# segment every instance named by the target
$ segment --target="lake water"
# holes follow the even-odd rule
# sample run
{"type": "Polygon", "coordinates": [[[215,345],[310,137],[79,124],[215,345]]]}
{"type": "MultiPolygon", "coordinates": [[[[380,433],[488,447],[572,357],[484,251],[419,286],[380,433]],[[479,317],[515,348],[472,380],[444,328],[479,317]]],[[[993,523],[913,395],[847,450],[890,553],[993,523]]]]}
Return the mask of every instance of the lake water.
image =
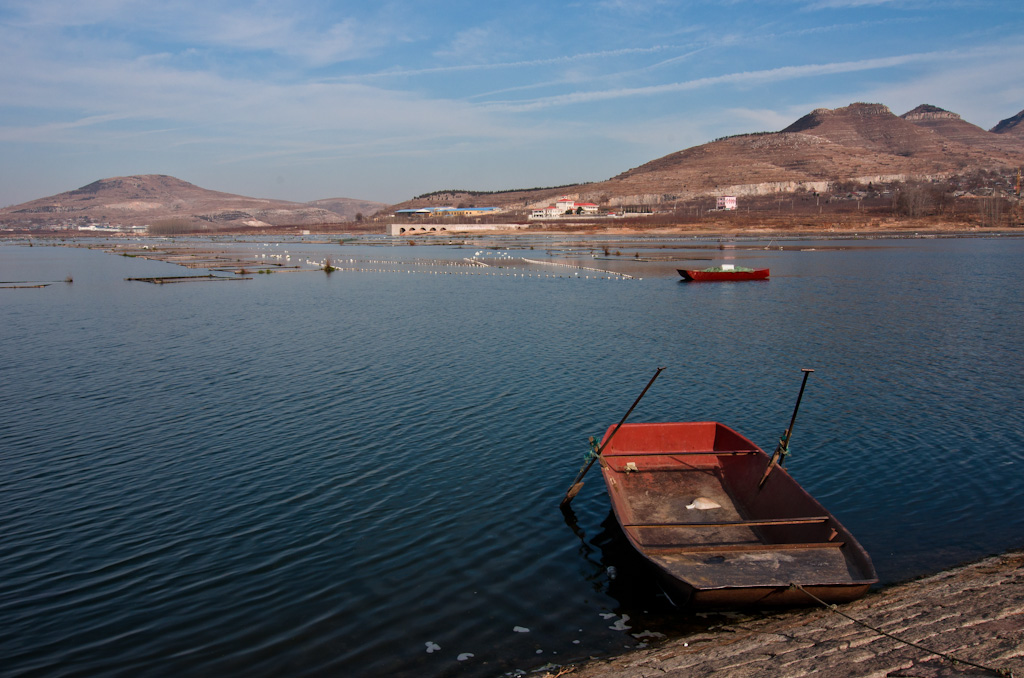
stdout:
{"type": "Polygon", "coordinates": [[[152,285],[124,278],[205,274],[169,263],[68,247],[0,245],[0,281],[55,281],[46,288],[0,290],[0,674],[14,676],[500,676],[635,647],[654,633],[673,634],[710,622],[672,607],[624,546],[596,470],[572,505],[578,523],[569,525],[557,507],[588,451],[586,439],[618,421],[659,365],[667,367],[630,421],[718,420],[770,450],[788,423],[804,367],[813,368],[792,440],[789,471],[848,527],[871,554],[883,583],[915,576],[1024,544],[1024,409],[1020,404],[1024,379],[1024,238],[850,241],[729,244],[606,239],[609,255],[576,242],[524,237],[456,245],[386,246],[386,238],[343,245],[274,241],[191,243],[266,256],[330,257],[343,271],[252,276],[246,281],[152,285]],[[739,284],[681,284],[674,270],[723,262],[772,267],[771,281],[739,284]]]}

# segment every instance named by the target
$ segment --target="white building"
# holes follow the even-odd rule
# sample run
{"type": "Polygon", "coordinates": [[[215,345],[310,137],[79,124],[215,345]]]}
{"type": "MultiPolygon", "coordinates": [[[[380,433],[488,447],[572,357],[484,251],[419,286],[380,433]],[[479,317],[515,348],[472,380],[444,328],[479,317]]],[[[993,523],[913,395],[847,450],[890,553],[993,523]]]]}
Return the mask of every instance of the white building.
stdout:
{"type": "Polygon", "coordinates": [[[597,204],[586,202],[578,202],[573,199],[566,197],[561,197],[555,204],[540,208],[534,209],[531,214],[531,218],[536,219],[547,219],[556,218],[566,215],[584,214],[591,215],[596,215],[600,209],[597,204]]]}
{"type": "Polygon", "coordinates": [[[561,210],[563,214],[567,211],[574,211],[576,203],[574,199],[571,199],[567,197],[561,197],[554,205],[561,210]]]}
{"type": "Polygon", "coordinates": [[[543,219],[544,218],[555,218],[564,214],[564,210],[560,210],[556,205],[551,205],[543,208],[534,209],[531,214],[531,218],[543,219]]]}

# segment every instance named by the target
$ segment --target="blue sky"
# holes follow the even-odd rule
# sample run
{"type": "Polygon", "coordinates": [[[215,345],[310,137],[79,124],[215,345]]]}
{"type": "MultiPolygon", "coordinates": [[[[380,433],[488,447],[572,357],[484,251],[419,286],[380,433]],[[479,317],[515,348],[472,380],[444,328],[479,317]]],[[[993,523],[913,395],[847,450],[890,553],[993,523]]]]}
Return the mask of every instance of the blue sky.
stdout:
{"type": "Polygon", "coordinates": [[[0,207],[79,187],[100,178],[143,173],[169,174],[204,187],[251,196],[301,201],[342,196],[394,203],[428,191],[450,188],[497,190],[602,180],[660,156],[726,135],[780,129],[816,107],[841,107],[856,101],[885,103],[898,115],[924,102],[945,108],[986,129],[1024,109],[1024,4],[1017,0],[606,0],[597,2],[420,0],[261,2],[174,0],[0,0],[0,207]]]}

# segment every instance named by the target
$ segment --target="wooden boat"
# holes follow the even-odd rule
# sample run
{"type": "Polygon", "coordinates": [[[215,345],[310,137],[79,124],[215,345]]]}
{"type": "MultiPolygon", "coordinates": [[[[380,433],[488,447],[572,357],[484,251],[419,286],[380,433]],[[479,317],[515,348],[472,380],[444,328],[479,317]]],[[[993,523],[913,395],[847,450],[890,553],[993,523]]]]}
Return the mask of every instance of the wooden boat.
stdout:
{"type": "Polygon", "coordinates": [[[847,602],[862,596],[877,579],[870,557],[852,535],[782,468],[775,464],[759,490],[759,484],[770,460],[766,453],[743,435],[718,422],[623,424],[609,442],[614,426],[605,433],[600,462],[615,516],[634,548],[663,574],[675,603],[706,607],[779,606],[814,604],[794,583],[828,603],[847,602]]]}
{"type": "Polygon", "coordinates": [[[676,269],[685,282],[725,281],[765,280],[769,277],[770,269],[754,269],[725,265],[701,270],[676,269]]]}

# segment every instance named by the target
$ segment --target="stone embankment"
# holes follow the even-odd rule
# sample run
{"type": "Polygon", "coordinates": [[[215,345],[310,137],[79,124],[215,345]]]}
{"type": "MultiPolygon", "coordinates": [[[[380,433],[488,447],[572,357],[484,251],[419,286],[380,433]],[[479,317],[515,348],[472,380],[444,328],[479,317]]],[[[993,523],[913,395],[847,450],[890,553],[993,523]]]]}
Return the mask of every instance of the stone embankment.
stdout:
{"type": "Polygon", "coordinates": [[[711,631],[682,638],[608,660],[594,660],[587,664],[561,670],[575,678],[690,678],[712,676],[735,678],[766,676],[837,678],[857,677],[932,678],[1003,675],[1024,678],[1024,552],[1012,552],[915,581],[886,588],[832,611],[821,607],[744,620],[711,631]],[[955,663],[932,652],[942,653],[961,661],[955,663]],[[909,645],[892,637],[916,644],[909,645]]]}

